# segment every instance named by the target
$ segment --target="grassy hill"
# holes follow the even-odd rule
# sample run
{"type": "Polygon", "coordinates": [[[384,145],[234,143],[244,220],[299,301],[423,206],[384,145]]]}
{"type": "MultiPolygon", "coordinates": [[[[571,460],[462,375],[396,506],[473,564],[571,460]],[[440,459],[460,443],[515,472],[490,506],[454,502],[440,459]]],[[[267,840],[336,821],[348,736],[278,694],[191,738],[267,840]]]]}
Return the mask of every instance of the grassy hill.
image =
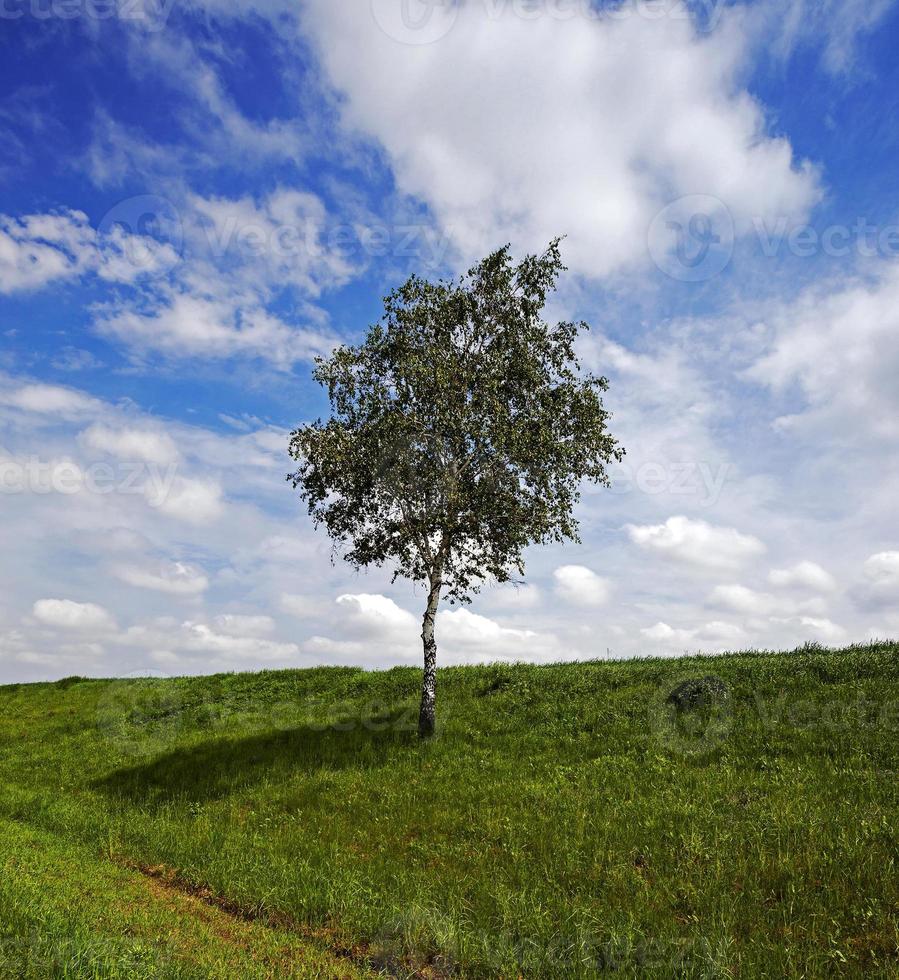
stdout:
{"type": "Polygon", "coordinates": [[[440,736],[420,745],[414,731],[418,671],[326,669],[169,680],[85,681],[0,687],[0,977],[243,977],[490,976],[804,977],[899,976],[899,646],[882,644],[845,650],[553,666],[465,667],[440,672],[440,736]],[[677,713],[665,700],[679,681],[711,674],[725,680],[731,695],[716,706],[677,713]]]}

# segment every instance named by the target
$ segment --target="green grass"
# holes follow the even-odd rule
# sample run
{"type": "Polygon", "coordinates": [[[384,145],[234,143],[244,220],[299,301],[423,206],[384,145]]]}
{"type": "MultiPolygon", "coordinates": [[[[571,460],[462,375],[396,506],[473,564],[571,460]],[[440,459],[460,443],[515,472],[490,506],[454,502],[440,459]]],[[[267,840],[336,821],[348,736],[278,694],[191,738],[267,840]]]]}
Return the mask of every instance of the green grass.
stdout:
{"type": "Polygon", "coordinates": [[[0,688],[0,975],[12,977],[568,976],[727,977],[898,976],[899,968],[899,646],[883,644],[846,650],[538,667],[521,665],[448,669],[439,674],[440,735],[421,745],[414,732],[418,672],[407,668],[374,673],[339,668],[171,680],[84,681],[0,688]],[[677,681],[706,674],[722,677],[732,689],[728,708],[675,717],[664,702],[677,681]]]}

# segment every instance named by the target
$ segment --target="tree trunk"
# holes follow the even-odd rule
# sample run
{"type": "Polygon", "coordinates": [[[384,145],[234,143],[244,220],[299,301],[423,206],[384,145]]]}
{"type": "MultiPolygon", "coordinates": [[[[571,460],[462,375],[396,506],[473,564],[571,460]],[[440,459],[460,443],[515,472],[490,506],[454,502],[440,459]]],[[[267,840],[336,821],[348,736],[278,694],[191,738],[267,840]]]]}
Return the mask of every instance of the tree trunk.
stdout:
{"type": "Polygon", "coordinates": [[[435,635],[435,622],[442,584],[438,577],[431,584],[426,611],[424,615],[422,635],[424,658],[424,668],[418,730],[419,736],[425,738],[432,736],[436,729],[436,677],[437,649],[435,635]]]}

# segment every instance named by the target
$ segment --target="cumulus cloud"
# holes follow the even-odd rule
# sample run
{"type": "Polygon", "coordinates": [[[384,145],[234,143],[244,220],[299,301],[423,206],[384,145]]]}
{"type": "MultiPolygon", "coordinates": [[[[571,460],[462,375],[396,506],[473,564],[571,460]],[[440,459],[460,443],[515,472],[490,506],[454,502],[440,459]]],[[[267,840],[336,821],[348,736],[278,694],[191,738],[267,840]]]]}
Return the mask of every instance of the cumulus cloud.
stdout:
{"type": "Polygon", "coordinates": [[[835,592],[837,585],[832,575],[816,563],[809,561],[802,561],[792,567],[784,569],[773,569],[769,574],[769,581],[772,585],[783,588],[798,588],[825,593],[835,592]]]}
{"type": "Polygon", "coordinates": [[[748,616],[761,616],[790,615],[799,612],[823,613],[827,609],[821,599],[815,598],[799,602],[767,593],[759,592],[738,584],[716,586],[708,598],[710,604],[748,616]]]}
{"type": "Polygon", "coordinates": [[[415,631],[421,627],[415,617],[400,607],[391,599],[385,596],[376,594],[346,594],[338,597],[336,603],[343,618],[341,625],[349,632],[380,638],[389,637],[396,635],[414,637],[415,631]]]}
{"type": "Polygon", "coordinates": [[[252,637],[266,636],[274,632],[276,627],[275,621],[269,616],[265,615],[223,614],[216,617],[214,621],[214,626],[222,632],[233,636],[252,637]]]}
{"type": "Polygon", "coordinates": [[[556,569],[554,573],[557,594],[565,601],[579,606],[594,607],[603,605],[608,601],[611,589],[610,583],[587,567],[576,565],[567,565],[556,569]]]}
{"type": "Polygon", "coordinates": [[[146,485],[145,490],[150,505],[167,515],[186,522],[198,524],[208,524],[220,518],[224,512],[223,490],[216,480],[177,477],[159,483],[151,481],[146,485]]]}
{"type": "Polygon", "coordinates": [[[647,5],[626,6],[627,16],[608,17],[580,15],[555,17],[553,4],[521,17],[518,4],[489,5],[470,3],[453,7],[446,35],[431,44],[401,43],[376,16],[349,16],[328,0],[313,0],[306,6],[304,24],[318,42],[322,63],[342,95],[345,123],[377,140],[385,149],[401,189],[426,201],[466,259],[510,239],[518,248],[539,248],[562,230],[569,235],[566,257],[576,271],[603,276],[646,259],[647,232],[658,210],[675,199],[698,192],[721,200],[740,227],[757,215],[803,215],[818,198],[817,177],[810,167],[795,160],[788,140],[768,134],[763,110],[740,83],[748,42],[741,11],[728,7],[716,32],[700,36],[687,16],[658,18],[647,5]]]}
{"type": "Polygon", "coordinates": [[[771,615],[780,609],[780,601],[772,595],[757,592],[744,586],[735,585],[718,585],[712,592],[709,598],[711,603],[731,610],[735,612],[750,615],[771,615]]]}
{"type": "Polygon", "coordinates": [[[137,353],[160,352],[174,359],[201,357],[219,360],[241,355],[264,358],[278,368],[287,369],[296,363],[330,351],[335,342],[332,336],[316,328],[291,326],[267,310],[259,296],[251,291],[236,292],[205,278],[191,283],[162,287],[144,307],[136,307],[132,304],[118,304],[100,311],[95,321],[95,328],[103,335],[118,341],[137,353]]]}
{"type": "Polygon", "coordinates": [[[228,631],[220,626],[214,627],[205,622],[189,621],[177,624],[164,621],[130,628],[118,638],[123,645],[140,648],[158,662],[183,664],[193,669],[207,669],[211,666],[228,666],[234,663],[254,664],[279,662],[285,665],[295,664],[301,652],[296,644],[228,631]]]}
{"type": "Polygon", "coordinates": [[[828,645],[838,645],[847,641],[847,630],[824,615],[782,615],[735,624],[724,621],[711,621],[699,627],[674,627],[663,621],[640,631],[644,639],[654,644],[654,648],[649,651],[675,655],[694,652],[724,652],[750,648],[763,649],[796,647],[808,642],[816,642],[828,645]]]}
{"type": "Polygon", "coordinates": [[[632,542],[642,548],[679,561],[712,569],[726,569],[736,567],[764,553],[766,549],[764,544],[755,537],[743,534],[733,528],[715,526],[701,520],[692,520],[684,516],[674,516],[661,525],[628,525],[626,529],[632,542]]]}
{"type": "Polygon", "coordinates": [[[0,292],[8,293],[38,288],[54,280],[70,278],[77,275],[88,266],[93,253],[92,233],[85,214],[78,211],[68,211],[57,214],[31,215],[17,219],[0,214],[0,292]]]}
{"type": "MultiPolygon", "coordinates": [[[[94,307],[96,331],[125,345],[136,356],[158,351],[172,358],[257,356],[282,369],[330,350],[337,341],[325,328],[327,316],[308,302],[326,290],[346,283],[357,271],[327,235],[329,216],[319,197],[300,190],[280,188],[258,202],[248,197],[234,200],[187,195],[179,212],[169,200],[147,196],[130,199],[109,213],[97,231],[82,212],[69,210],[14,218],[0,214],[0,294],[39,289],[52,284],[93,275],[110,282],[140,287],[94,307]],[[269,308],[271,300],[287,286],[297,290],[301,300],[294,305],[304,321],[300,324],[287,323],[269,308]],[[160,235],[176,238],[175,243],[127,230],[138,226],[145,209],[161,225],[160,235]],[[190,253],[180,254],[186,228],[190,253]]],[[[79,352],[70,366],[84,367],[86,354],[79,352]]]]}
{"type": "Polygon", "coordinates": [[[312,618],[320,612],[321,608],[321,604],[315,597],[303,595],[282,594],[280,598],[280,606],[281,610],[295,617],[302,619],[312,618]]]}
{"type": "Polygon", "coordinates": [[[115,573],[119,579],[134,587],[161,592],[173,596],[194,597],[203,593],[209,586],[208,579],[201,569],[182,562],[162,562],[150,566],[124,565],[115,567],[115,573]]]}
{"type": "Polygon", "coordinates": [[[98,400],[82,392],[59,386],[41,383],[0,385],[0,405],[5,405],[25,412],[46,415],[55,415],[64,418],[74,418],[98,411],[102,403],[98,400]]]}
{"type": "Polygon", "coordinates": [[[177,462],[180,455],[174,442],[170,435],[163,431],[145,428],[122,427],[114,428],[99,423],[91,426],[79,435],[79,440],[84,447],[90,451],[114,456],[120,459],[133,461],[137,460],[166,465],[177,462]]]}
{"type": "Polygon", "coordinates": [[[517,610],[532,609],[540,605],[542,593],[539,587],[533,584],[508,584],[486,590],[481,593],[480,602],[493,608],[517,610]]]}
{"type": "Polygon", "coordinates": [[[747,636],[741,627],[727,622],[713,621],[695,629],[676,628],[660,620],[654,626],[640,629],[641,636],[670,652],[681,652],[702,647],[714,650],[732,649],[744,641],[747,636]]]}
{"type": "MultiPolygon", "coordinates": [[[[314,636],[304,644],[304,650],[315,655],[357,663],[419,662],[421,655],[421,618],[404,609],[388,597],[377,594],[344,594],[335,601],[341,613],[339,621],[329,620],[329,630],[334,636],[314,636]]],[[[463,607],[455,609],[444,608],[438,613],[436,624],[440,662],[446,664],[508,660],[539,660],[561,659],[564,653],[555,637],[547,633],[508,626],[463,607]]]]}
{"type": "Polygon", "coordinates": [[[800,412],[778,420],[782,430],[825,431],[829,440],[838,435],[851,440],[854,445],[875,438],[894,440],[899,434],[899,386],[894,382],[899,373],[899,264],[883,262],[870,266],[867,279],[828,281],[814,285],[793,302],[776,304],[762,311],[770,337],[766,350],[746,372],[747,377],[779,393],[797,383],[807,403],[800,412]],[[858,418],[866,420],[862,431],[855,422],[858,418]]]}
{"type": "Polygon", "coordinates": [[[66,599],[41,599],[34,603],[33,614],[36,620],[45,626],[64,631],[102,632],[115,629],[115,621],[109,612],[101,606],[91,603],[81,603],[66,599]]]}
{"type": "Polygon", "coordinates": [[[102,233],[93,228],[84,212],[64,209],[54,213],[28,215],[18,218],[0,214],[0,294],[39,289],[53,282],[68,280],[86,273],[94,273],[105,279],[116,282],[133,282],[143,277],[155,275],[177,263],[178,255],[170,243],[158,241],[150,236],[130,234],[119,224],[102,233]]]}
{"type": "Polygon", "coordinates": [[[863,570],[864,580],[854,591],[855,597],[864,605],[888,607],[893,606],[899,608],[899,551],[889,551],[872,555],[866,560],[863,570]]]}
{"type": "Polygon", "coordinates": [[[676,630],[667,623],[660,621],[653,626],[641,629],[641,634],[650,640],[663,641],[669,641],[676,638],[681,639],[686,639],[688,635],[687,631],[681,630],[676,630]]]}
{"type": "Polygon", "coordinates": [[[444,610],[438,615],[437,626],[439,642],[443,644],[449,662],[487,661],[497,659],[530,660],[552,659],[560,654],[553,638],[533,631],[506,627],[487,617],[473,613],[467,607],[453,610],[444,610]]]}
{"type": "MultiPolygon", "coordinates": [[[[298,189],[280,188],[260,199],[190,196],[188,203],[193,210],[191,235],[201,254],[258,284],[261,278],[279,287],[292,284],[309,297],[317,297],[326,289],[334,288],[347,282],[356,271],[341,249],[332,244],[333,221],[321,199],[316,195],[298,189]]],[[[336,225],[344,233],[351,231],[346,225],[336,225]]]]}
{"type": "Polygon", "coordinates": [[[826,644],[838,644],[846,640],[846,629],[826,618],[803,616],[795,620],[802,631],[807,634],[812,640],[826,644]]]}

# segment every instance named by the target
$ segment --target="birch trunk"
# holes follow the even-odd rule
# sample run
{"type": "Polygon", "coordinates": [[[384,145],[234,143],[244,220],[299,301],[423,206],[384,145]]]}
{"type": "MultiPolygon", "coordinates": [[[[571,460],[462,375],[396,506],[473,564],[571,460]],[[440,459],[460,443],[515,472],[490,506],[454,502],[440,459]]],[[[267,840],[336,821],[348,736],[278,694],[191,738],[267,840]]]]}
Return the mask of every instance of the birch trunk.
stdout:
{"type": "Polygon", "coordinates": [[[435,635],[435,622],[442,584],[439,578],[431,584],[426,611],[424,615],[422,634],[424,661],[424,667],[418,729],[420,737],[424,738],[432,736],[436,729],[436,684],[437,650],[435,635]]]}

